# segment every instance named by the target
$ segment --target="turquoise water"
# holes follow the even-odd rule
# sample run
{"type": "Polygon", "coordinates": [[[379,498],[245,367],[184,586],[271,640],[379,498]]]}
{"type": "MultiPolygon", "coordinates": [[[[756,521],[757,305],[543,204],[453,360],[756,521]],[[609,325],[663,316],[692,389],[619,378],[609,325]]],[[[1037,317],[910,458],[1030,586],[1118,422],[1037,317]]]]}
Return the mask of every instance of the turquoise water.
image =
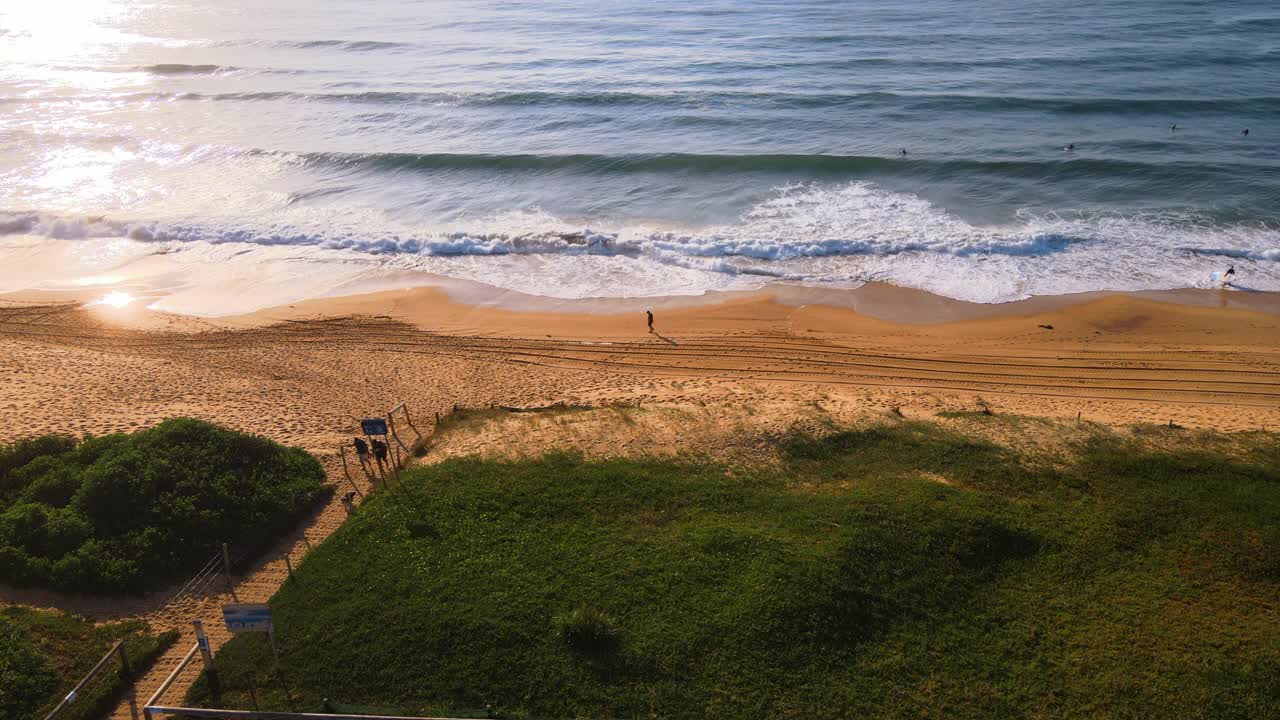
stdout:
{"type": "MultiPolygon", "coordinates": [[[[567,297],[691,293],[777,281],[846,286],[878,279],[984,302],[1082,290],[1192,287],[1233,263],[1244,288],[1280,291],[1280,7],[1273,2],[869,2],[431,2],[50,0],[0,11],[0,258],[70,252],[86,273],[171,291],[205,283],[195,269],[225,264],[228,274],[264,273],[299,298],[419,272],[449,275],[539,294],[567,297]],[[145,270],[154,255],[168,255],[163,273],[145,270]]],[[[64,270],[0,276],[0,290],[84,281],[64,270]]]]}

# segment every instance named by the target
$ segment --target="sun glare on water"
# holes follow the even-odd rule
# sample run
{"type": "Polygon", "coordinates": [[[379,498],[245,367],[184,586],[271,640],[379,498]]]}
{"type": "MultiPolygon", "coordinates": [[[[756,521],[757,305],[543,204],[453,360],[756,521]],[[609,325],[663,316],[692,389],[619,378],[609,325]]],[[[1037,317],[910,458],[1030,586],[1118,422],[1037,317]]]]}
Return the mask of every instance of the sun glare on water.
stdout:
{"type": "Polygon", "coordinates": [[[114,291],[104,296],[93,303],[95,305],[105,305],[114,308],[122,308],[133,302],[136,298],[128,293],[119,291],[114,291]]]}
{"type": "Polygon", "coordinates": [[[13,50],[20,52],[26,61],[75,61],[79,52],[90,46],[118,36],[117,31],[105,25],[105,21],[121,11],[126,5],[115,0],[15,0],[0,3],[0,25],[17,41],[13,50]]]}

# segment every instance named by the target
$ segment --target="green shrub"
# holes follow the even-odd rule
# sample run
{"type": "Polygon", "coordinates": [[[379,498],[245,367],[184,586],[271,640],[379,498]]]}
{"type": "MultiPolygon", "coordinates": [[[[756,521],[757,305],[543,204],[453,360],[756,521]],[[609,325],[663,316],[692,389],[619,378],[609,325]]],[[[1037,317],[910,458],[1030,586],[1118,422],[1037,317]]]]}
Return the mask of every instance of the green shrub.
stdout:
{"type": "Polygon", "coordinates": [[[226,540],[240,552],[252,554],[263,549],[327,491],[323,469],[312,456],[258,437],[232,432],[200,421],[179,418],[134,434],[86,438],[79,446],[55,436],[20,442],[0,450],[0,487],[14,503],[0,515],[0,581],[16,585],[39,584],[61,590],[119,593],[165,582],[198,568],[226,540]]]}
{"type": "MultiPolygon", "coordinates": [[[[11,606],[0,608],[0,720],[43,718],[110,649],[116,641],[122,641],[134,675],[145,672],[149,664],[177,638],[175,630],[154,635],[147,624],[138,620],[102,623],[68,613],[11,606]],[[8,669],[18,668],[17,676],[6,674],[6,658],[15,658],[14,647],[18,647],[16,664],[10,663],[8,669]],[[19,685],[15,677],[27,680],[19,685]]],[[[57,720],[92,720],[106,715],[119,699],[130,679],[123,676],[118,660],[114,659],[103,668],[103,674],[80,693],[75,703],[64,707],[57,720]]]]}
{"type": "Polygon", "coordinates": [[[69,504],[80,486],[81,480],[74,468],[61,464],[55,456],[45,456],[32,462],[17,472],[31,479],[25,481],[26,487],[21,496],[22,500],[39,503],[54,507],[64,507],[69,504]]]}
{"type": "Polygon", "coordinates": [[[38,650],[24,630],[0,615],[0,720],[20,720],[29,717],[34,709],[40,705],[45,697],[54,690],[58,682],[58,676],[50,660],[38,650]]]}
{"type": "Polygon", "coordinates": [[[72,438],[61,435],[48,435],[21,441],[8,445],[0,445],[0,504],[11,500],[17,481],[14,472],[22,468],[37,458],[56,456],[74,449],[77,442],[72,438]],[[10,478],[15,478],[14,485],[10,485],[10,478]]]}

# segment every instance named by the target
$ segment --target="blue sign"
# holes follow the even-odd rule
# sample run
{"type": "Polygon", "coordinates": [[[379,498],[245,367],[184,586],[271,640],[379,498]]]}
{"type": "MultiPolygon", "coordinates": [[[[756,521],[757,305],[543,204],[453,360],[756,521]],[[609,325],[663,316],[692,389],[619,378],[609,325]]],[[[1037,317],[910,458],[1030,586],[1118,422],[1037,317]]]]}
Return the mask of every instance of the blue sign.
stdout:
{"type": "Polygon", "coordinates": [[[385,419],[377,418],[369,418],[361,421],[361,427],[364,434],[372,436],[375,435],[382,435],[384,436],[388,434],[388,427],[385,419]]]}
{"type": "Polygon", "coordinates": [[[245,604],[229,604],[223,606],[224,619],[228,631],[233,633],[246,632],[272,632],[272,616],[270,606],[265,604],[245,604]]]}

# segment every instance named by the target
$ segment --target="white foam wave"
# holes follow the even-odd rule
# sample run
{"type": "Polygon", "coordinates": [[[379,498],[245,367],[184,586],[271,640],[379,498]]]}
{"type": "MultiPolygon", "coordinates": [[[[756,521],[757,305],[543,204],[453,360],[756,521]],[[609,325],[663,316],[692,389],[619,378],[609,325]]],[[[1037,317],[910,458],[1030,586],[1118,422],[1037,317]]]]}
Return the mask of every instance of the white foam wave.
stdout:
{"type": "Polygon", "coordinates": [[[841,190],[790,188],[748,212],[741,223],[685,232],[631,227],[616,231],[570,228],[563,222],[542,212],[509,213],[480,222],[498,229],[433,232],[395,231],[366,228],[339,230],[278,222],[264,227],[239,227],[223,224],[135,222],[93,218],[67,218],[34,213],[0,214],[0,233],[41,235],[58,239],[124,237],[142,241],[244,242],[265,245],[294,245],[356,250],[371,253],[401,253],[439,256],[529,254],[648,256],[673,259],[736,257],[767,261],[850,255],[890,255],[911,252],[939,253],[960,256],[988,254],[1032,255],[1054,252],[1074,239],[1049,230],[1030,234],[973,227],[912,196],[889,193],[863,185],[853,185],[841,190]]]}
{"type": "Polygon", "coordinates": [[[992,302],[1028,296],[1100,289],[1130,290],[1197,286],[1208,273],[1234,261],[1259,289],[1280,290],[1280,230],[1259,226],[1220,226],[1185,214],[1103,215],[1022,215],[1006,227],[982,227],[971,224],[915,196],[860,183],[834,187],[802,185],[782,188],[729,225],[679,230],[634,224],[612,230],[580,229],[541,211],[510,212],[478,221],[476,230],[403,226],[372,217],[340,221],[332,216],[281,215],[280,219],[251,226],[224,221],[139,222],[104,218],[72,218],[31,213],[0,214],[0,234],[36,235],[59,239],[121,237],[144,243],[169,243],[175,252],[192,243],[303,247],[398,259],[396,263],[534,293],[568,297],[686,293],[724,286],[727,278],[739,283],[778,280],[848,285],[874,279],[920,288],[963,299],[992,302]],[[509,262],[494,262],[503,256],[540,258],[537,273],[509,262]],[[587,278],[593,272],[591,263],[610,272],[610,283],[603,285],[587,278]],[[656,266],[680,278],[665,285],[656,266]],[[631,267],[639,282],[618,281],[631,267]]]}

